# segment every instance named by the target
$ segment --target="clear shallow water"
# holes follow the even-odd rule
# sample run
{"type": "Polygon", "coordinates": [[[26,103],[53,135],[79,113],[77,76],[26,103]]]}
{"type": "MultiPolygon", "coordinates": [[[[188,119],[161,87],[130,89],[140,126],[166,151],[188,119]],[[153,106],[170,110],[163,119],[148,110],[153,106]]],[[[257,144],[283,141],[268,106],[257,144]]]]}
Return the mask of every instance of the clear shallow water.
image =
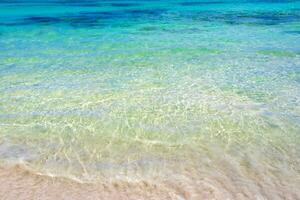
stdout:
{"type": "Polygon", "coordinates": [[[300,156],[299,141],[300,126],[300,1],[272,1],[13,1],[0,1],[0,157],[2,165],[23,164],[37,173],[67,177],[86,182],[106,182],[117,180],[130,182],[153,181],[162,182],[174,191],[181,189],[197,200],[197,195],[207,199],[251,199],[255,198],[278,199],[298,199],[300,194],[300,156]]]}

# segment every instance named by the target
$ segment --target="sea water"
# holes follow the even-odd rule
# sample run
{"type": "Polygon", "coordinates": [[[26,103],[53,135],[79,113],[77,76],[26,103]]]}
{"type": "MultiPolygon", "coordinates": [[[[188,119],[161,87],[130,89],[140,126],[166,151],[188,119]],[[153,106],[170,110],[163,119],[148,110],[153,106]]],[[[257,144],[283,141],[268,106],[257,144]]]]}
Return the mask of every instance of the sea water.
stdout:
{"type": "Polygon", "coordinates": [[[83,183],[119,181],[127,182],[156,181],[175,191],[183,190],[191,198],[201,197],[205,199],[300,199],[300,11],[300,0],[198,0],[193,1],[175,0],[81,0],[0,0],[0,166],[24,165],[36,174],[69,178],[83,183]]]}

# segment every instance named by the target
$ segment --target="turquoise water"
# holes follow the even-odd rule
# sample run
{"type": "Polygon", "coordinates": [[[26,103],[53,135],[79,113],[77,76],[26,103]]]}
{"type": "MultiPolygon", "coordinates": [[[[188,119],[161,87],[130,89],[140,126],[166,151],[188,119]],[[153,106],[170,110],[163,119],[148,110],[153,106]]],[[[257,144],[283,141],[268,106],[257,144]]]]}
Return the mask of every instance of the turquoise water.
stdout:
{"type": "Polygon", "coordinates": [[[300,1],[288,0],[251,0],[185,1],[181,0],[145,1],[92,0],[88,1],[47,0],[1,0],[0,5],[0,155],[1,165],[22,164],[41,174],[67,177],[85,182],[92,182],[116,180],[134,181],[151,180],[177,183],[189,193],[197,195],[209,189],[216,196],[201,196],[205,199],[218,199],[221,193],[223,198],[240,199],[255,198],[278,199],[300,199],[300,169],[300,1]]]}

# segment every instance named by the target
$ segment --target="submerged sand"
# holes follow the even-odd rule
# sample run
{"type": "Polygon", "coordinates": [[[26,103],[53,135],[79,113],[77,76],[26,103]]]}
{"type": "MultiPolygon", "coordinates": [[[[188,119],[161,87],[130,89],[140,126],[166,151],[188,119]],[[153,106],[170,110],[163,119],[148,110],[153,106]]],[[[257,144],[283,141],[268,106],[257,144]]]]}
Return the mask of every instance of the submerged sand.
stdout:
{"type": "Polygon", "coordinates": [[[109,184],[91,183],[81,183],[65,178],[44,176],[34,174],[27,170],[19,166],[11,168],[0,168],[0,193],[1,199],[14,200],[23,200],[36,199],[51,200],[70,199],[74,200],[89,199],[99,199],[103,200],[122,199],[177,199],[178,195],[170,193],[165,188],[159,187],[155,184],[145,183],[147,182],[135,183],[113,182],[109,184]]]}
{"type": "MultiPolygon", "coordinates": [[[[203,199],[212,200],[264,200],[270,199],[274,200],[279,199],[295,200],[300,198],[299,188],[295,184],[285,187],[282,185],[270,184],[258,183],[259,192],[255,193],[252,187],[243,184],[234,186],[230,182],[226,183],[226,178],[215,176],[198,179],[195,177],[187,177],[180,181],[174,177],[170,177],[169,180],[156,180],[135,182],[117,181],[112,181],[104,183],[84,183],[61,177],[54,177],[36,174],[20,165],[12,167],[0,167],[0,195],[1,199],[10,200],[34,200],[38,199],[49,200],[65,200],[99,199],[103,200],[126,199],[191,199],[199,200],[203,199]]],[[[227,181],[229,181],[230,177],[227,177],[227,181]]]]}

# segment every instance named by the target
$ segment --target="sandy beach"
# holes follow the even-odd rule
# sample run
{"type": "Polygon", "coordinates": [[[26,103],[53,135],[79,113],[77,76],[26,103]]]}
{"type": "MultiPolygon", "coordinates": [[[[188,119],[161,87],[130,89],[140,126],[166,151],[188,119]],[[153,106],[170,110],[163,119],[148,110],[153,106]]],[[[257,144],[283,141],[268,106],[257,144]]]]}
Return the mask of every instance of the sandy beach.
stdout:
{"type": "MultiPolygon", "coordinates": [[[[289,183],[285,182],[280,184],[268,182],[265,180],[260,180],[261,183],[256,187],[244,185],[227,178],[222,176],[200,177],[187,176],[183,179],[171,177],[167,180],[148,180],[136,182],[120,181],[114,181],[103,183],[84,183],[66,178],[58,177],[52,177],[44,175],[38,175],[21,166],[7,168],[0,167],[0,193],[1,199],[8,200],[71,200],[80,200],[85,199],[98,200],[148,200],[150,199],[155,200],[159,199],[166,200],[229,200],[266,200],[270,199],[279,200],[283,199],[290,200],[294,200],[299,199],[299,187],[297,187],[297,180],[291,179],[289,183]]],[[[186,172],[186,175],[190,172],[186,172]]]]}
{"type": "Polygon", "coordinates": [[[41,200],[39,199],[48,200],[70,200],[68,199],[77,200],[88,199],[95,200],[99,199],[103,200],[136,199],[179,199],[180,195],[171,193],[165,189],[157,186],[158,185],[145,182],[139,183],[130,183],[118,182],[107,184],[83,183],[76,182],[76,181],[64,178],[57,178],[46,176],[32,174],[30,171],[26,170],[19,166],[20,167],[6,168],[0,168],[0,199],[9,200],[41,200]]]}

